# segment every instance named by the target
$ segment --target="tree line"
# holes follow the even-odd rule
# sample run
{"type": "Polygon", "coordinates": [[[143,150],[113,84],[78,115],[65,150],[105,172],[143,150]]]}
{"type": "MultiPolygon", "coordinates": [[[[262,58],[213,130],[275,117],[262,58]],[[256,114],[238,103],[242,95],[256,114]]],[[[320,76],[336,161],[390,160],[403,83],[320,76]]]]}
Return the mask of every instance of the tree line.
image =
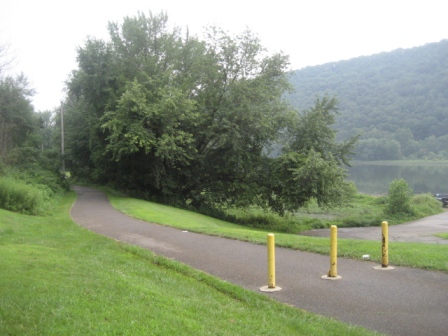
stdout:
{"type": "Polygon", "coordinates": [[[42,159],[41,154],[52,152],[52,156],[57,155],[54,151],[54,113],[50,111],[35,112],[31,100],[35,90],[31,87],[25,74],[10,75],[8,71],[12,66],[14,58],[9,52],[8,44],[0,44],[0,163],[21,164],[32,162],[36,162],[42,159]]]}
{"type": "Polygon", "coordinates": [[[0,43],[0,208],[32,215],[42,215],[53,211],[59,195],[65,192],[69,187],[68,183],[59,172],[61,158],[56,145],[60,144],[58,137],[55,137],[55,116],[53,111],[35,112],[31,101],[34,91],[30,86],[25,75],[21,74],[14,76],[9,74],[14,61],[13,57],[8,51],[8,46],[0,43]]]}
{"type": "Polygon", "coordinates": [[[391,52],[362,57],[303,69],[292,72],[289,78],[296,91],[286,95],[288,99],[296,108],[305,108],[318,95],[326,94],[335,95],[340,99],[339,112],[335,125],[338,132],[338,140],[357,134],[361,135],[356,151],[355,159],[366,160],[429,159],[448,159],[448,150],[445,145],[448,139],[448,39],[443,41],[409,49],[399,49],[391,52]]]}
{"type": "Polygon", "coordinates": [[[67,185],[62,174],[59,182],[46,171],[60,172],[61,162],[61,109],[64,110],[65,132],[65,162],[72,175],[95,183],[108,184],[144,198],[204,211],[232,205],[241,206],[257,205],[281,214],[297,209],[313,199],[323,206],[335,206],[347,203],[356,189],[346,181],[346,170],[356,142],[357,136],[337,142],[334,126],[339,105],[335,97],[323,95],[301,111],[292,107],[283,97],[292,88],[287,77],[288,57],[282,53],[269,55],[256,35],[249,30],[231,36],[217,27],[208,27],[202,39],[176,28],[169,28],[166,13],[152,14],[123,18],[122,23],[109,23],[109,40],[90,38],[77,51],[78,68],[72,71],[66,83],[67,97],[60,108],[50,111],[34,111],[31,101],[34,91],[29,85],[25,75],[7,76],[6,46],[0,50],[0,115],[0,176],[9,175],[32,184],[67,185]]]}

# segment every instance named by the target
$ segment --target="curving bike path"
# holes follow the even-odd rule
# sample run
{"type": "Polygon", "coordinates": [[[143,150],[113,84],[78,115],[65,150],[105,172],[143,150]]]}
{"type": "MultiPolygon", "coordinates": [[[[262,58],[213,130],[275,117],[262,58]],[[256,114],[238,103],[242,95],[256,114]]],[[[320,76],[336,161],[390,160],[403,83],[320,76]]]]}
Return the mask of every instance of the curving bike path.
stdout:
{"type": "MultiPolygon", "coordinates": [[[[339,280],[324,280],[320,277],[328,272],[329,266],[329,257],[317,254],[276,247],[276,283],[283,290],[266,294],[277,300],[315,313],[391,335],[448,335],[448,274],[396,266],[395,270],[373,270],[377,263],[338,258],[338,274],[343,278],[339,280]]],[[[174,259],[227,281],[248,289],[259,292],[259,288],[267,285],[267,256],[266,247],[249,243],[188,232],[146,222],[129,217],[114,209],[109,203],[104,193],[88,187],[74,187],[78,197],[71,210],[71,215],[74,221],[90,230],[114,239],[146,248],[160,255],[174,259]]]]}

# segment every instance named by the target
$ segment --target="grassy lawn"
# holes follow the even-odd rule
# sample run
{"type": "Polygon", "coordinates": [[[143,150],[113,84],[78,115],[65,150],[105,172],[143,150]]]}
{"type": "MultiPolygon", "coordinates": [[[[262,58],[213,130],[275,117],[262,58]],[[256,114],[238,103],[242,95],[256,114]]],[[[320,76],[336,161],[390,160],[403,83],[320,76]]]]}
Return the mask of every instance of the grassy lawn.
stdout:
{"type": "MultiPolygon", "coordinates": [[[[328,228],[332,225],[337,225],[338,227],[357,226],[379,226],[383,219],[384,197],[374,197],[361,194],[357,194],[351,204],[347,206],[330,209],[324,209],[318,206],[317,201],[311,201],[304,207],[298,210],[291,216],[281,217],[273,213],[267,212],[255,207],[245,210],[234,208],[227,209],[226,213],[235,217],[238,223],[248,226],[255,226],[259,228],[270,227],[278,232],[297,233],[313,229],[328,228]]],[[[393,223],[397,224],[396,219],[393,223]]]]}
{"type": "MultiPolygon", "coordinates": [[[[192,212],[141,200],[110,195],[109,198],[113,206],[124,213],[143,220],[191,231],[242,240],[265,245],[267,231],[233,224],[192,212]]],[[[389,264],[398,265],[448,272],[448,245],[443,245],[416,243],[389,242],[389,264]]],[[[381,228],[378,228],[378,241],[370,241],[343,239],[338,239],[338,256],[362,260],[363,254],[370,254],[370,259],[381,263],[381,228]]],[[[329,250],[329,238],[323,238],[300,236],[295,234],[275,233],[276,239],[276,245],[300,250],[328,254],[329,250]]]]}
{"type": "MultiPolygon", "coordinates": [[[[54,215],[37,217],[0,210],[0,335],[252,335],[374,335],[363,328],[354,327],[276,302],[263,295],[240,288],[174,261],[159,257],[149,251],[118,242],[95,234],[74,224],[69,215],[69,210],[75,198],[74,193],[69,193],[62,201],[54,215]]],[[[142,218],[148,216],[153,220],[195,231],[202,230],[211,234],[234,235],[239,238],[263,240],[265,232],[249,230],[202,216],[155,204],[129,199],[113,198],[113,204],[142,218]],[[182,224],[176,224],[174,218],[179,218],[182,224]]],[[[292,236],[284,235],[283,241],[292,236]]]]}

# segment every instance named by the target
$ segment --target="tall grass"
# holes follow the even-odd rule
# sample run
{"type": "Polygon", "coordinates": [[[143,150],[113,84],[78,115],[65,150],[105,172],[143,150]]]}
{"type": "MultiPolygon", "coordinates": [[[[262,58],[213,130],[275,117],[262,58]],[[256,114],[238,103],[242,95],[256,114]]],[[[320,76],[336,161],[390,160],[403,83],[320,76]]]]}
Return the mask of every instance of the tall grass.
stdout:
{"type": "Polygon", "coordinates": [[[3,164],[0,160],[0,208],[29,215],[44,215],[49,213],[54,209],[57,204],[59,197],[69,190],[70,185],[68,179],[62,177],[56,172],[45,169],[37,164],[31,164],[23,166],[10,166],[3,164]]]}
{"type": "Polygon", "coordinates": [[[437,214],[441,212],[441,202],[434,197],[430,194],[420,194],[414,196],[411,200],[411,205],[416,216],[419,217],[424,217],[437,214]]]}
{"type": "Polygon", "coordinates": [[[3,208],[7,210],[33,215],[37,215],[44,214],[49,209],[53,193],[49,188],[44,185],[31,185],[16,179],[9,177],[0,177],[0,208],[3,208]]]}

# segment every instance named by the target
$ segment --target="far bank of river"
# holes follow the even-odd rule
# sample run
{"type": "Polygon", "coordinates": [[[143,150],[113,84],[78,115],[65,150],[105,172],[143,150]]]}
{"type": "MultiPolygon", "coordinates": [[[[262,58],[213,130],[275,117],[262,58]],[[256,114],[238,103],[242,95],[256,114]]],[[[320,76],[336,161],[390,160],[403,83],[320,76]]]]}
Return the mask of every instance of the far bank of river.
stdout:
{"type": "Polygon", "coordinates": [[[349,174],[348,179],[356,184],[359,192],[367,194],[378,195],[384,195],[388,193],[389,185],[393,180],[403,178],[409,185],[415,194],[428,193],[448,193],[448,161],[371,161],[367,162],[361,161],[354,161],[348,169],[349,174]]]}

